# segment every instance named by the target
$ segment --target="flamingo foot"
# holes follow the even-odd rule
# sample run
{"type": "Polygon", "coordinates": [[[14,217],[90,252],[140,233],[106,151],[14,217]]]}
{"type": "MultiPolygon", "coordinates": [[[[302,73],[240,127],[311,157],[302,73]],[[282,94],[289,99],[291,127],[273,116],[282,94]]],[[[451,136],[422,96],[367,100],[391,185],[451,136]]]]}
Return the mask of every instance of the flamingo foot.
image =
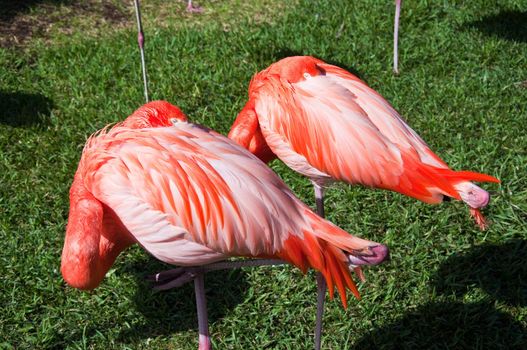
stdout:
{"type": "Polygon", "coordinates": [[[217,262],[202,266],[180,267],[174,269],[163,271],[153,275],[147,276],[146,279],[154,284],[154,290],[166,290],[179,287],[193,280],[198,276],[208,272],[227,269],[236,269],[245,267],[266,266],[270,266],[288,264],[284,261],[275,259],[249,259],[245,260],[225,261],[217,262]]]}
{"type": "Polygon", "coordinates": [[[192,13],[202,13],[204,11],[202,7],[198,6],[196,6],[192,5],[192,1],[188,1],[186,9],[187,12],[192,13]]]}
{"type": "Polygon", "coordinates": [[[181,267],[174,269],[160,272],[154,275],[147,276],[146,279],[153,283],[153,290],[166,290],[179,287],[193,280],[202,273],[201,268],[199,267],[181,267]]]}
{"type": "Polygon", "coordinates": [[[359,251],[354,251],[349,253],[348,258],[350,264],[355,266],[370,265],[377,265],[389,259],[389,250],[387,246],[381,244],[369,247],[367,252],[359,251]]]}
{"type": "Polygon", "coordinates": [[[204,11],[202,7],[195,7],[191,6],[186,8],[186,11],[190,13],[202,13],[204,11]]]}

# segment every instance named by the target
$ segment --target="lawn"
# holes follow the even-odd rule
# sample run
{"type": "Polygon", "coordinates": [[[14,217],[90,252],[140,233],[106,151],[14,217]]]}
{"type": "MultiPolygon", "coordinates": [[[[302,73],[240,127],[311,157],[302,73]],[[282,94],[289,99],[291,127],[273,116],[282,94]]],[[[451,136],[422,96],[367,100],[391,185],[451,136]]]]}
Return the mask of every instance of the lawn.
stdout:
{"type": "MultiPolygon", "coordinates": [[[[527,3],[523,1],[405,1],[402,13],[400,76],[391,73],[393,1],[340,1],[202,0],[203,14],[186,14],[184,1],[145,1],[144,14],[151,98],[166,99],[180,106],[194,120],[225,134],[244,103],[251,75],[281,58],[296,54],[312,55],[351,70],[389,100],[408,122],[452,168],[486,172],[503,180],[501,185],[484,185],[494,196],[485,213],[492,225],[487,231],[479,231],[460,202],[431,206],[392,192],[338,185],[328,191],[326,212],[329,219],[348,231],[389,245],[392,261],[366,270],[367,282],[360,284],[362,301],[352,300],[347,311],[336,300],[326,305],[324,349],[527,348],[527,138],[527,3]]],[[[67,288],[60,274],[60,258],[68,212],[68,191],[86,138],[100,127],[123,119],[144,102],[131,1],[114,0],[73,1],[22,1],[10,7],[0,2],[0,136],[0,349],[197,349],[197,322],[192,285],[162,293],[153,293],[144,276],[167,268],[136,246],[122,254],[99,288],[89,293],[67,288]]],[[[316,294],[313,271],[306,276],[292,267],[261,267],[206,275],[206,284],[211,332],[214,349],[312,349],[316,294]]],[[[275,160],[271,165],[301,199],[315,205],[309,182],[275,160]]]]}

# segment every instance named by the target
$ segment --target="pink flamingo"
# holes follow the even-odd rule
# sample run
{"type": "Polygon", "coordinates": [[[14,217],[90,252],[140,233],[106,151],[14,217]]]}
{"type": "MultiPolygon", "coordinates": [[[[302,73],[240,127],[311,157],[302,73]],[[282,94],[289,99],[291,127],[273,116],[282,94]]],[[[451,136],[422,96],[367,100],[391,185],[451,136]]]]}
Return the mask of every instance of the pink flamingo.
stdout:
{"type": "MultiPolygon", "coordinates": [[[[158,259],[167,263],[187,267],[194,273],[193,267],[209,264],[235,256],[282,259],[305,271],[310,267],[319,270],[326,279],[332,295],[334,287],[338,289],[342,302],[346,306],[346,288],[359,297],[357,289],[350,275],[350,267],[377,264],[386,259],[388,251],[385,246],[353,236],[315,214],[294,195],[272,170],[250,153],[225,137],[210,130],[188,122],[179,109],[165,102],[156,101],[144,106],[121,124],[100,131],[89,138],[84,148],[70,191],[70,210],[62,257],[61,272],[66,282],[73,287],[81,289],[93,289],[99,285],[119,254],[130,245],[137,243],[158,259]]],[[[210,349],[210,339],[206,330],[206,310],[204,297],[198,304],[198,314],[200,329],[200,349],[210,349]]],[[[201,295],[204,288],[201,280],[201,295]]]]}
{"type": "MultiPolygon", "coordinates": [[[[451,170],[404,121],[391,105],[380,95],[355,76],[345,70],[309,56],[301,56],[282,59],[254,76],[249,87],[249,99],[230,130],[229,137],[249,150],[265,162],[277,157],[294,170],[310,178],[314,185],[318,213],[323,217],[323,188],[328,182],[339,181],[395,191],[428,203],[440,203],[445,196],[461,200],[469,205],[471,214],[482,229],[487,225],[479,210],[487,205],[490,197],[488,193],[469,181],[500,182],[495,177],[472,172],[451,170]]],[[[320,347],[321,324],[317,324],[316,335],[316,349],[320,347]]],[[[324,298],[319,294],[319,313],[322,313],[324,298]]],[[[323,279],[318,278],[320,291],[324,292],[323,279]]]]}

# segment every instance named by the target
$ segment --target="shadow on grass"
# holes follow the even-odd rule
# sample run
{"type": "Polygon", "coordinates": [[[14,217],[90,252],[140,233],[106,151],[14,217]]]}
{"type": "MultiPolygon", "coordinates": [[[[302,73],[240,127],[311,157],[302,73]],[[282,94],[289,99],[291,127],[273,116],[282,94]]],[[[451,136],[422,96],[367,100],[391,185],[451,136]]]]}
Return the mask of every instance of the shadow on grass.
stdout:
{"type": "Polygon", "coordinates": [[[52,100],[40,94],[36,94],[23,92],[10,92],[0,91],[0,124],[4,124],[12,126],[19,127],[42,124],[47,124],[49,115],[53,106],[52,100]]]}
{"type": "MultiPolygon", "coordinates": [[[[109,23],[116,24],[125,22],[131,20],[130,16],[122,12],[114,3],[116,1],[87,0],[83,1],[65,0],[0,0],[0,47],[7,48],[15,48],[24,46],[28,39],[32,38],[35,34],[41,36],[45,37],[50,28],[58,22],[62,22],[64,18],[61,7],[68,6],[70,13],[74,13],[76,17],[86,17],[93,15],[97,18],[102,18],[109,23]]],[[[63,29],[72,30],[75,25],[72,22],[63,29]]],[[[65,26],[62,23],[58,26],[65,26]]]]}
{"type": "Polygon", "coordinates": [[[516,239],[501,245],[489,244],[475,247],[466,254],[452,256],[440,268],[435,279],[435,283],[438,293],[449,295],[453,293],[460,298],[471,289],[477,287],[482,289],[495,300],[502,301],[511,306],[527,306],[527,241],[516,239]]]}
{"type": "Polygon", "coordinates": [[[18,15],[29,12],[33,6],[43,3],[64,4],[72,3],[72,0],[15,0],[17,1],[9,0],[0,0],[0,7],[2,10],[0,13],[0,23],[4,22],[8,22],[18,15]]]}
{"type": "Polygon", "coordinates": [[[507,40],[521,42],[527,42],[527,12],[515,10],[507,10],[496,14],[487,16],[477,21],[469,22],[464,25],[468,28],[474,28],[490,36],[494,36],[506,39],[507,40]]]}
{"type": "MultiPolygon", "coordinates": [[[[145,276],[172,268],[153,260],[145,264],[138,263],[124,267],[124,272],[132,274],[138,281],[138,288],[135,294],[134,301],[137,310],[143,315],[146,320],[142,325],[121,333],[118,338],[127,343],[133,343],[147,338],[170,334],[175,332],[196,329],[196,340],[198,336],[197,327],[197,316],[195,302],[194,284],[191,282],[179,288],[158,292],[152,290],[152,285],[145,280],[145,276]]],[[[209,324],[223,318],[230,310],[243,301],[245,293],[248,287],[244,272],[239,269],[234,270],[222,270],[209,273],[205,275],[205,284],[209,324]]]]}
{"type": "Polygon", "coordinates": [[[434,283],[438,293],[447,296],[454,296],[458,301],[426,304],[392,323],[372,332],[354,344],[356,348],[397,349],[405,348],[428,349],[459,348],[478,349],[496,348],[521,349],[527,342],[527,328],[510,315],[494,308],[495,300],[499,300],[511,306],[525,306],[527,299],[527,240],[512,240],[502,245],[488,244],[472,248],[468,253],[452,256],[440,267],[434,279],[434,283]],[[473,303],[462,302],[463,296],[473,288],[482,288],[490,297],[488,301],[473,303]]]}
{"type": "Polygon", "coordinates": [[[454,302],[450,303],[432,303],[425,305],[406,315],[402,318],[382,328],[375,330],[354,344],[354,348],[359,349],[494,349],[498,348],[519,349],[527,342],[527,329],[509,315],[495,309],[492,302],[486,303],[469,303],[454,302]]]}

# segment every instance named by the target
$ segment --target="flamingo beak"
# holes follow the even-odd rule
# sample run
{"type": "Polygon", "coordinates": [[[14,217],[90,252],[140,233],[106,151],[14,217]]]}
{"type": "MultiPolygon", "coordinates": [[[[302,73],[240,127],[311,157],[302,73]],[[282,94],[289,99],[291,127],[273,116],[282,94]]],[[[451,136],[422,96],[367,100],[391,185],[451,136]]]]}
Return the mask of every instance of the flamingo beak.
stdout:
{"type": "Polygon", "coordinates": [[[380,244],[379,245],[371,246],[367,249],[362,251],[356,251],[350,252],[348,258],[350,264],[355,266],[370,265],[377,265],[389,259],[389,250],[387,246],[380,244]]]}

